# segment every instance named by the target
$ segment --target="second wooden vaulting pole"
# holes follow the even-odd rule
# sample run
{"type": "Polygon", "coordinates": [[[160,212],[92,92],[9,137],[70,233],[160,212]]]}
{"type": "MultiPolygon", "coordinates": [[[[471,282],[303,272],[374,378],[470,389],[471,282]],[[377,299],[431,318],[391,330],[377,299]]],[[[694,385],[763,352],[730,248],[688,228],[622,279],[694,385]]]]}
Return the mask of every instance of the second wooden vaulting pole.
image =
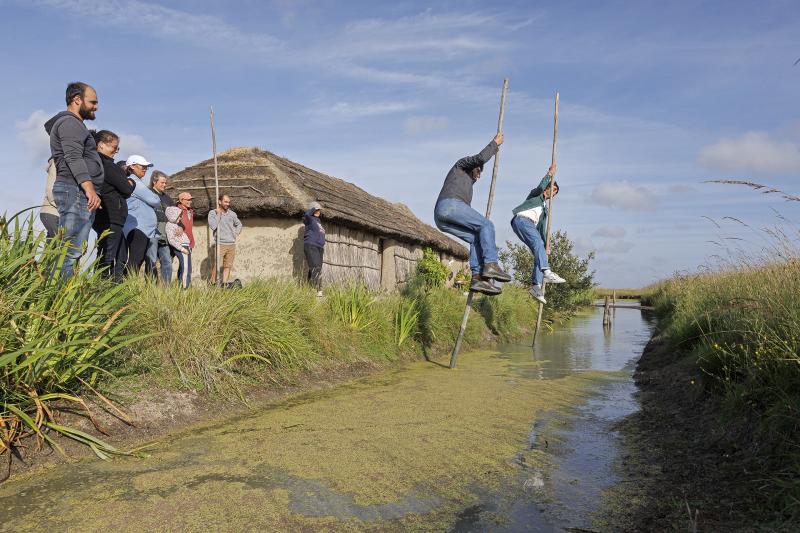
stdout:
{"type": "MultiPolygon", "coordinates": [[[[551,176],[549,187],[550,193],[547,203],[548,216],[546,230],[545,243],[545,247],[549,252],[550,235],[552,216],[552,206],[553,188],[555,180],[555,176],[551,176]]],[[[555,96],[554,119],[554,128],[552,149],[551,162],[551,166],[556,164],[557,145],[558,131],[558,115],[559,95],[558,91],[555,96]]],[[[534,346],[540,329],[543,312],[543,305],[540,301],[538,311],[537,320],[532,342],[532,346],[534,346]]],[[[545,295],[545,289],[546,283],[543,279],[542,284],[542,294],[545,295]]]]}
{"type": "MultiPolygon", "coordinates": [[[[218,172],[217,157],[216,138],[213,105],[210,109],[210,120],[212,139],[212,147],[214,163],[215,192],[216,202],[219,202],[219,187],[218,172]]],[[[220,218],[218,215],[217,220],[217,229],[215,233],[215,260],[214,264],[215,274],[215,285],[219,287],[222,284],[221,279],[220,256],[219,230],[220,218]]]]}
{"type": "MultiPolygon", "coordinates": [[[[454,348],[452,352],[449,366],[451,369],[455,367],[465,332],[473,298],[474,293],[470,291],[467,296],[467,300],[458,336],[454,348]]],[[[492,177],[486,211],[486,219],[490,218],[492,207],[497,176],[499,168],[499,148],[495,155],[494,160],[492,177]]],[[[504,79],[501,93],[499,117],[498,122],[497,133],[502,133],[502,127],[504,115],[505,103],[508,87],[508,79],[504,79]]]]}

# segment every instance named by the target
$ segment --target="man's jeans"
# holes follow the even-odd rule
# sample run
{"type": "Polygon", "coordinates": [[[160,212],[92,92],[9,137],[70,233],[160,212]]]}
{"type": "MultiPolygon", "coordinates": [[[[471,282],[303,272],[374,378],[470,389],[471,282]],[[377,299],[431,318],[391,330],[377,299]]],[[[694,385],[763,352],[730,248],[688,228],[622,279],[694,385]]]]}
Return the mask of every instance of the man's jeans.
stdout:
{"type": "Polygon", "coordinates": [[[171,282],[172,274],[172,255],[170,245],[165,243],[159,243],[159,238],[157,233],[150,241],[146,256],[147,256],[147,261],[145,265],[145,271],[155,276],[155,265],[158,261],[160,268],[160,278],[163,283],[168,284],[171,282]]]}
{"type": "Polygon", "coordinates": [[[492,222],[461,200],[448,198],[438,201],[435,207],[434,216],[436,226],[442,231],[454,235],[470,244],[469,264],[473,274],[480,274],[481,265],[488,263],[496,263],[498,258],[495,240],[495,229],[492,222]]]}
{"type": "Polygon", "coordinates": [[[76,184],[56,181],[53,186],[53,197],[59,213],[59,229],[63,229],[62,239],[70,244],[59,274],[61,278],[71,277],[74,273],[76,264],[84,252],[95,213],[88,210],[88,200],[82,189],[76,184]]]}
{"type": "Polygon", "coordinates": [[[544,243],[535,223],[531,219],[520,216],[515,216],[511,222],[511,226],[515,234],[528,246],[534,257],[534,265],[532,275],[532,284],[541,286],[543,278],[543,270],[549,269],[548,259],[544,243]]]}

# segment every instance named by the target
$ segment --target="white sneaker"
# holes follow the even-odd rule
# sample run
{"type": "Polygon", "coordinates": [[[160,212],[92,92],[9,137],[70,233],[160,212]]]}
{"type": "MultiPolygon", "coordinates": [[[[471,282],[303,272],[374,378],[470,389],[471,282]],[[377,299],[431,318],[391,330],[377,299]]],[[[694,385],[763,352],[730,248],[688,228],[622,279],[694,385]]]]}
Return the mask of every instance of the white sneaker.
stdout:
{"type": "Polygon", "coordinates": [[[546,304],[546,300],[541,286],[537,285],[533,285],[529,291],[532,296],[542,304],[546,304]]]}
{"type": "Polygon", "coordinates": [[[554,284],[558,284],[565,283],[566,280],[553,272],[548,269],[543,271],[543,279],[548,283],[554,284]]]}
{"type": "Polygon", "coordinates": [[[321,291],[317,291],[317,297],[323,297],[323,291],[319,290],[321,291]]]}

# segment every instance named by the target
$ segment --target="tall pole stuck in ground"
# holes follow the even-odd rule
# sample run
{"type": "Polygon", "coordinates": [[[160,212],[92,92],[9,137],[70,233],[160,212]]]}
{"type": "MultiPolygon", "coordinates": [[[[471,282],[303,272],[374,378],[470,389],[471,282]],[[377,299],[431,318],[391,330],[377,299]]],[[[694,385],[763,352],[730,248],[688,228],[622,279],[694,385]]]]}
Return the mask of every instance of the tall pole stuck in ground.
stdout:
{"type": "MultiPolygon", "coordinates": [[[[458,335],[454,348],[452,352],[449,366],[451,369],[455,367],[457,359],[465,333],[474,293],[470,291],[467,296],[467,300],[458,335]]],[[[494,157],[493,169],[486,211],[486,218],[490,218],[493,203],[496,181],[499,168],[499,159],[500,151],[498,146],[498,150],[494,157]]],[[[505,101],[508,89],[508,79],[504,79],[501,94],[497,133],[502,133],[502,126],[504,117],[505,101]]]]}
{"type": "MultiPolygon", "coordinates": [[[[552,219],[552,207],[553,189],[555,180],[555,176],[551,176],[549,187],[550,194],[547,202],[548,216],[546,229],[545,242],[546,253],[549,253],[550,234],[552,219]]],[[[554,122],[553,139],[551,159],[551,165],[555,165],[557,152],[558,124],[558,115],[559,95],[558,91],[555,96],[554,115],[554,122]]],[[[540,329],[543,312],[543,305],[540,301],[538,311],[537,320],[532,342],[534,346],[540,329]]],[[[546,283],[543,279],[542,284],[542,294],[544,297],[545,291],[546,283]]]]}
{"type": "MultiPolygon", "coordinates": [[[[210,108],[210,121],[212,141],[212,147],[214,163],[215,195],[216,201],[219,202],[219,182],[218,175],[217,152],[213,105],[210,108]]],[[[221,286],[220,260],[219,237],[219,218],[218,216],[217,229],[215,233],[215,281],[217,286],[221,286]]]]}

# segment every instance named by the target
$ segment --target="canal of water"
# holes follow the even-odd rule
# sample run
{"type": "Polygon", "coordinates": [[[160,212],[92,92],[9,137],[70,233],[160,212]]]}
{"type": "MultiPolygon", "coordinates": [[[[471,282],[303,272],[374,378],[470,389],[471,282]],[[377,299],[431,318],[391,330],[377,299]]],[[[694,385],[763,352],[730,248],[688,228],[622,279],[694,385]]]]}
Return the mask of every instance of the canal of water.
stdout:
{"type": "Polygon", "coordinates": [[[590,311],[539,337],[535,351],[526,345],[508,345],[497,351],[464,353],[455,371],[438,362],[419,362],[322,392],[300,396],[223,423],[194,426],[156,443],[148,459],[117,458],[111,461],[87,460],[38,470],[0,485],[0,530],[171,531],[327,530],[540,531],[591,530],[605,489],[617,482],[613,466],[619,453],[613,425],[637,408],[631,376],[636,362],[652,332],[652,323],[638,310],[617,309],[611,329],[603,330],[600,310],[590,311]]]}

